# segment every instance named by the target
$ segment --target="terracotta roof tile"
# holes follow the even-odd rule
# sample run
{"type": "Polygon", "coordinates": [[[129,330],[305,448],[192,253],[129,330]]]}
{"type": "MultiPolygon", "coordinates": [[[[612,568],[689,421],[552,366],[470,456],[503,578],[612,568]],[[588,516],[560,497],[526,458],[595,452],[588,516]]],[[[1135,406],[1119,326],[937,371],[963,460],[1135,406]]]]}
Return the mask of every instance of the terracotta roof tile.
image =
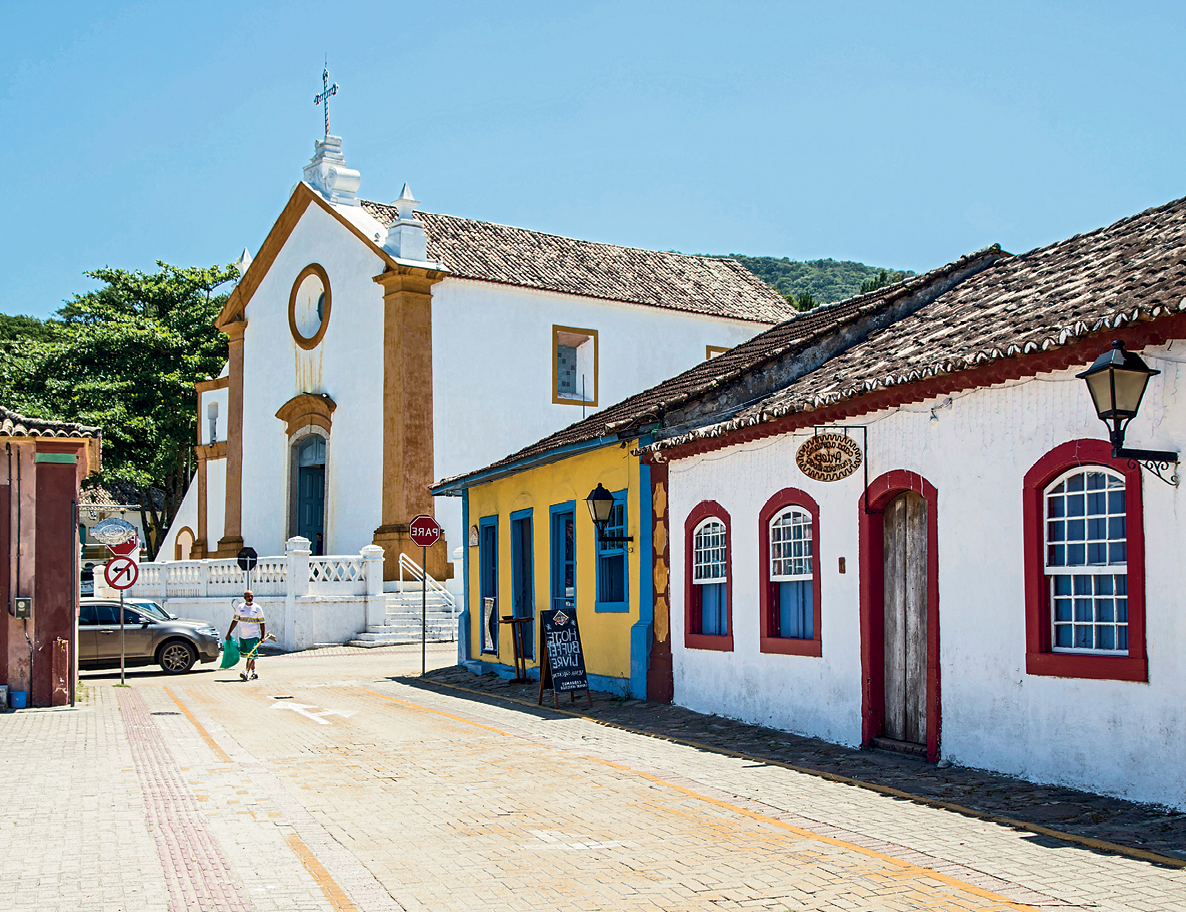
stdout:
{"type": "Polygon", "coordinates": [[[29,418],[0,406],[0,436],[9,437],[47,437],[70,438],[101,438],[101,429],[69,422],[29,418]]]}
{"type": "MultiPolygon", "coordinates": [[[[417,212],[426,225],[429,258],[440,262],[457,277],[630,303],[751,322],[772,324],[788,318],[794,308],[777,292],[732,259],[656,251],[585,241],[525,229],[433,213],[417,212]]],[[[363,200],[362,207],[385,226],[396,219],[395,207],[363,200]]]]}
{"type": "Polygon", "coordinates": [[[997,262],[993,267],[961,283],[937,299],[828,361],[825,365],[722,422],[661,441],[653,447],[661,449],[777,419],[788,414],[807,412],[876,391],[1068,344],[1090,334],[1186,310],[1186,198],[1148,210],[1107,227],[997,262]]]}

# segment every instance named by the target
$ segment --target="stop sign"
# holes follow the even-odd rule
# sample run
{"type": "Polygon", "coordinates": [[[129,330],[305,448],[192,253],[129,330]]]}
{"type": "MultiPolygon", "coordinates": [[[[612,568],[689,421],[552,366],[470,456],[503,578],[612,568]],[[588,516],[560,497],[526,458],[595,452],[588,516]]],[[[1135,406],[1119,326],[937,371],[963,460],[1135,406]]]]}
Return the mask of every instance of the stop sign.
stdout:
{"type": "Polygon", "coordinates": [[[108,545],[108,550],[112,552],[114,555],[123,557],[131,555],[138,551],[139,545],[138,536],[134,535],[131,539],[116,545],[108,545]]]}
{"type": "Polygon", "coordinates": [[[409,537],[414,544],[423,547],[430,547],[440,540],[442,532],[441,527],[432,516],[422,514],[416,517],[409,525],[409,537]]]}

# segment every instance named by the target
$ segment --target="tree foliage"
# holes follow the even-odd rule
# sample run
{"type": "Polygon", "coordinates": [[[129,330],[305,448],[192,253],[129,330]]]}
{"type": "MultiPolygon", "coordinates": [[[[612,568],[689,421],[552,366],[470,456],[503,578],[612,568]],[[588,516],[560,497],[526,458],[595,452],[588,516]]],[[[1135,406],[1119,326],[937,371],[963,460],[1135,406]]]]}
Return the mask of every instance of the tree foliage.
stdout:
{"type": "Polygon", "coordinates": [[[819,304],[834,302],[899,281],[914,273],[867,266],[858,262],[827,259],[807,261],[795,261],[787,258],[753,257],[737,254],[730,254],[760,279],[773,287],[800,310],[807,310],[819,304]]]}
{"type": "Polygon", "coordinates": [[[8,406],[30,416],[60,419],[101,427],[103,434],[103,471],[98,483],[121,480],[133,486],[138,494],[149,557],[154,558],[177,511],[194,469],[193,446],[196,435],[196,381],[218,376],[227,357],[226,338],[214,328],[214,321],[227,297],[212,291],[239,276],[233,267],[182,268],[159,262],[155,273],[106,268],[85,274],[104,283],[99,289],[72,298],[45,324],[26,317],[25,332],[7,343],[10,355],[0,373],[0,395],[8,406]],[[153,488],[163,492],[163,498],[153,496],[153,488]]]}

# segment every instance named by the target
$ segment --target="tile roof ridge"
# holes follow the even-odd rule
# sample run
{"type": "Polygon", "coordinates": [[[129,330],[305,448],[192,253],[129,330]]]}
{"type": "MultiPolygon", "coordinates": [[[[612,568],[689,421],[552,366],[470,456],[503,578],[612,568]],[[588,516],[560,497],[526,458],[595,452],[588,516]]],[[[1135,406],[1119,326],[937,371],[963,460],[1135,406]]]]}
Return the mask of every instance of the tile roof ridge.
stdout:
{"type": "MultiPolygon", "coordinates": [[[[743,265],[731,255],[701,254],[690,254],[672,250],[666,250],[594,240],[494,221],[473,218],[446,213],[417,209],[417,216],[438,217],[527,233],[576,243],[589,244],[623,250],[665,255],[700,260],[719,260],[734,264],[744,269],[743,265]]],[[[372,206],[394,211],[393,205],[364,199],[360,202],[365,206],[372,206]]],[[[746,274],[760,282],[762,281],[745,269],[746,274]]]]}

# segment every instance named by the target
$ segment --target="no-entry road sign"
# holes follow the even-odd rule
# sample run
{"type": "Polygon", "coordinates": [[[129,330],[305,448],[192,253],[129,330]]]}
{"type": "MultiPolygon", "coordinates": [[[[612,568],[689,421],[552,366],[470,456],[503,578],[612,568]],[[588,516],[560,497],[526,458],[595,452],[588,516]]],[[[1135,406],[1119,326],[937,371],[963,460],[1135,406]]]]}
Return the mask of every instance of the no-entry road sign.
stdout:
{"type": "Polygon", "coordinates": [[[108,584],[113,588],[121,590],[131,588],[138,578],[138,565],[132,558],[125,556],[120,556],[109,561],[104,568],[104,576],[108,584]]]}
{"type": "Polygon", "coordinates": [[[432,516],[422,514],[413,519],[409,526],[409,537],[414,544],[426,548],[436,544],[441,537],[442,531],[441,527],[432,516]]]}

